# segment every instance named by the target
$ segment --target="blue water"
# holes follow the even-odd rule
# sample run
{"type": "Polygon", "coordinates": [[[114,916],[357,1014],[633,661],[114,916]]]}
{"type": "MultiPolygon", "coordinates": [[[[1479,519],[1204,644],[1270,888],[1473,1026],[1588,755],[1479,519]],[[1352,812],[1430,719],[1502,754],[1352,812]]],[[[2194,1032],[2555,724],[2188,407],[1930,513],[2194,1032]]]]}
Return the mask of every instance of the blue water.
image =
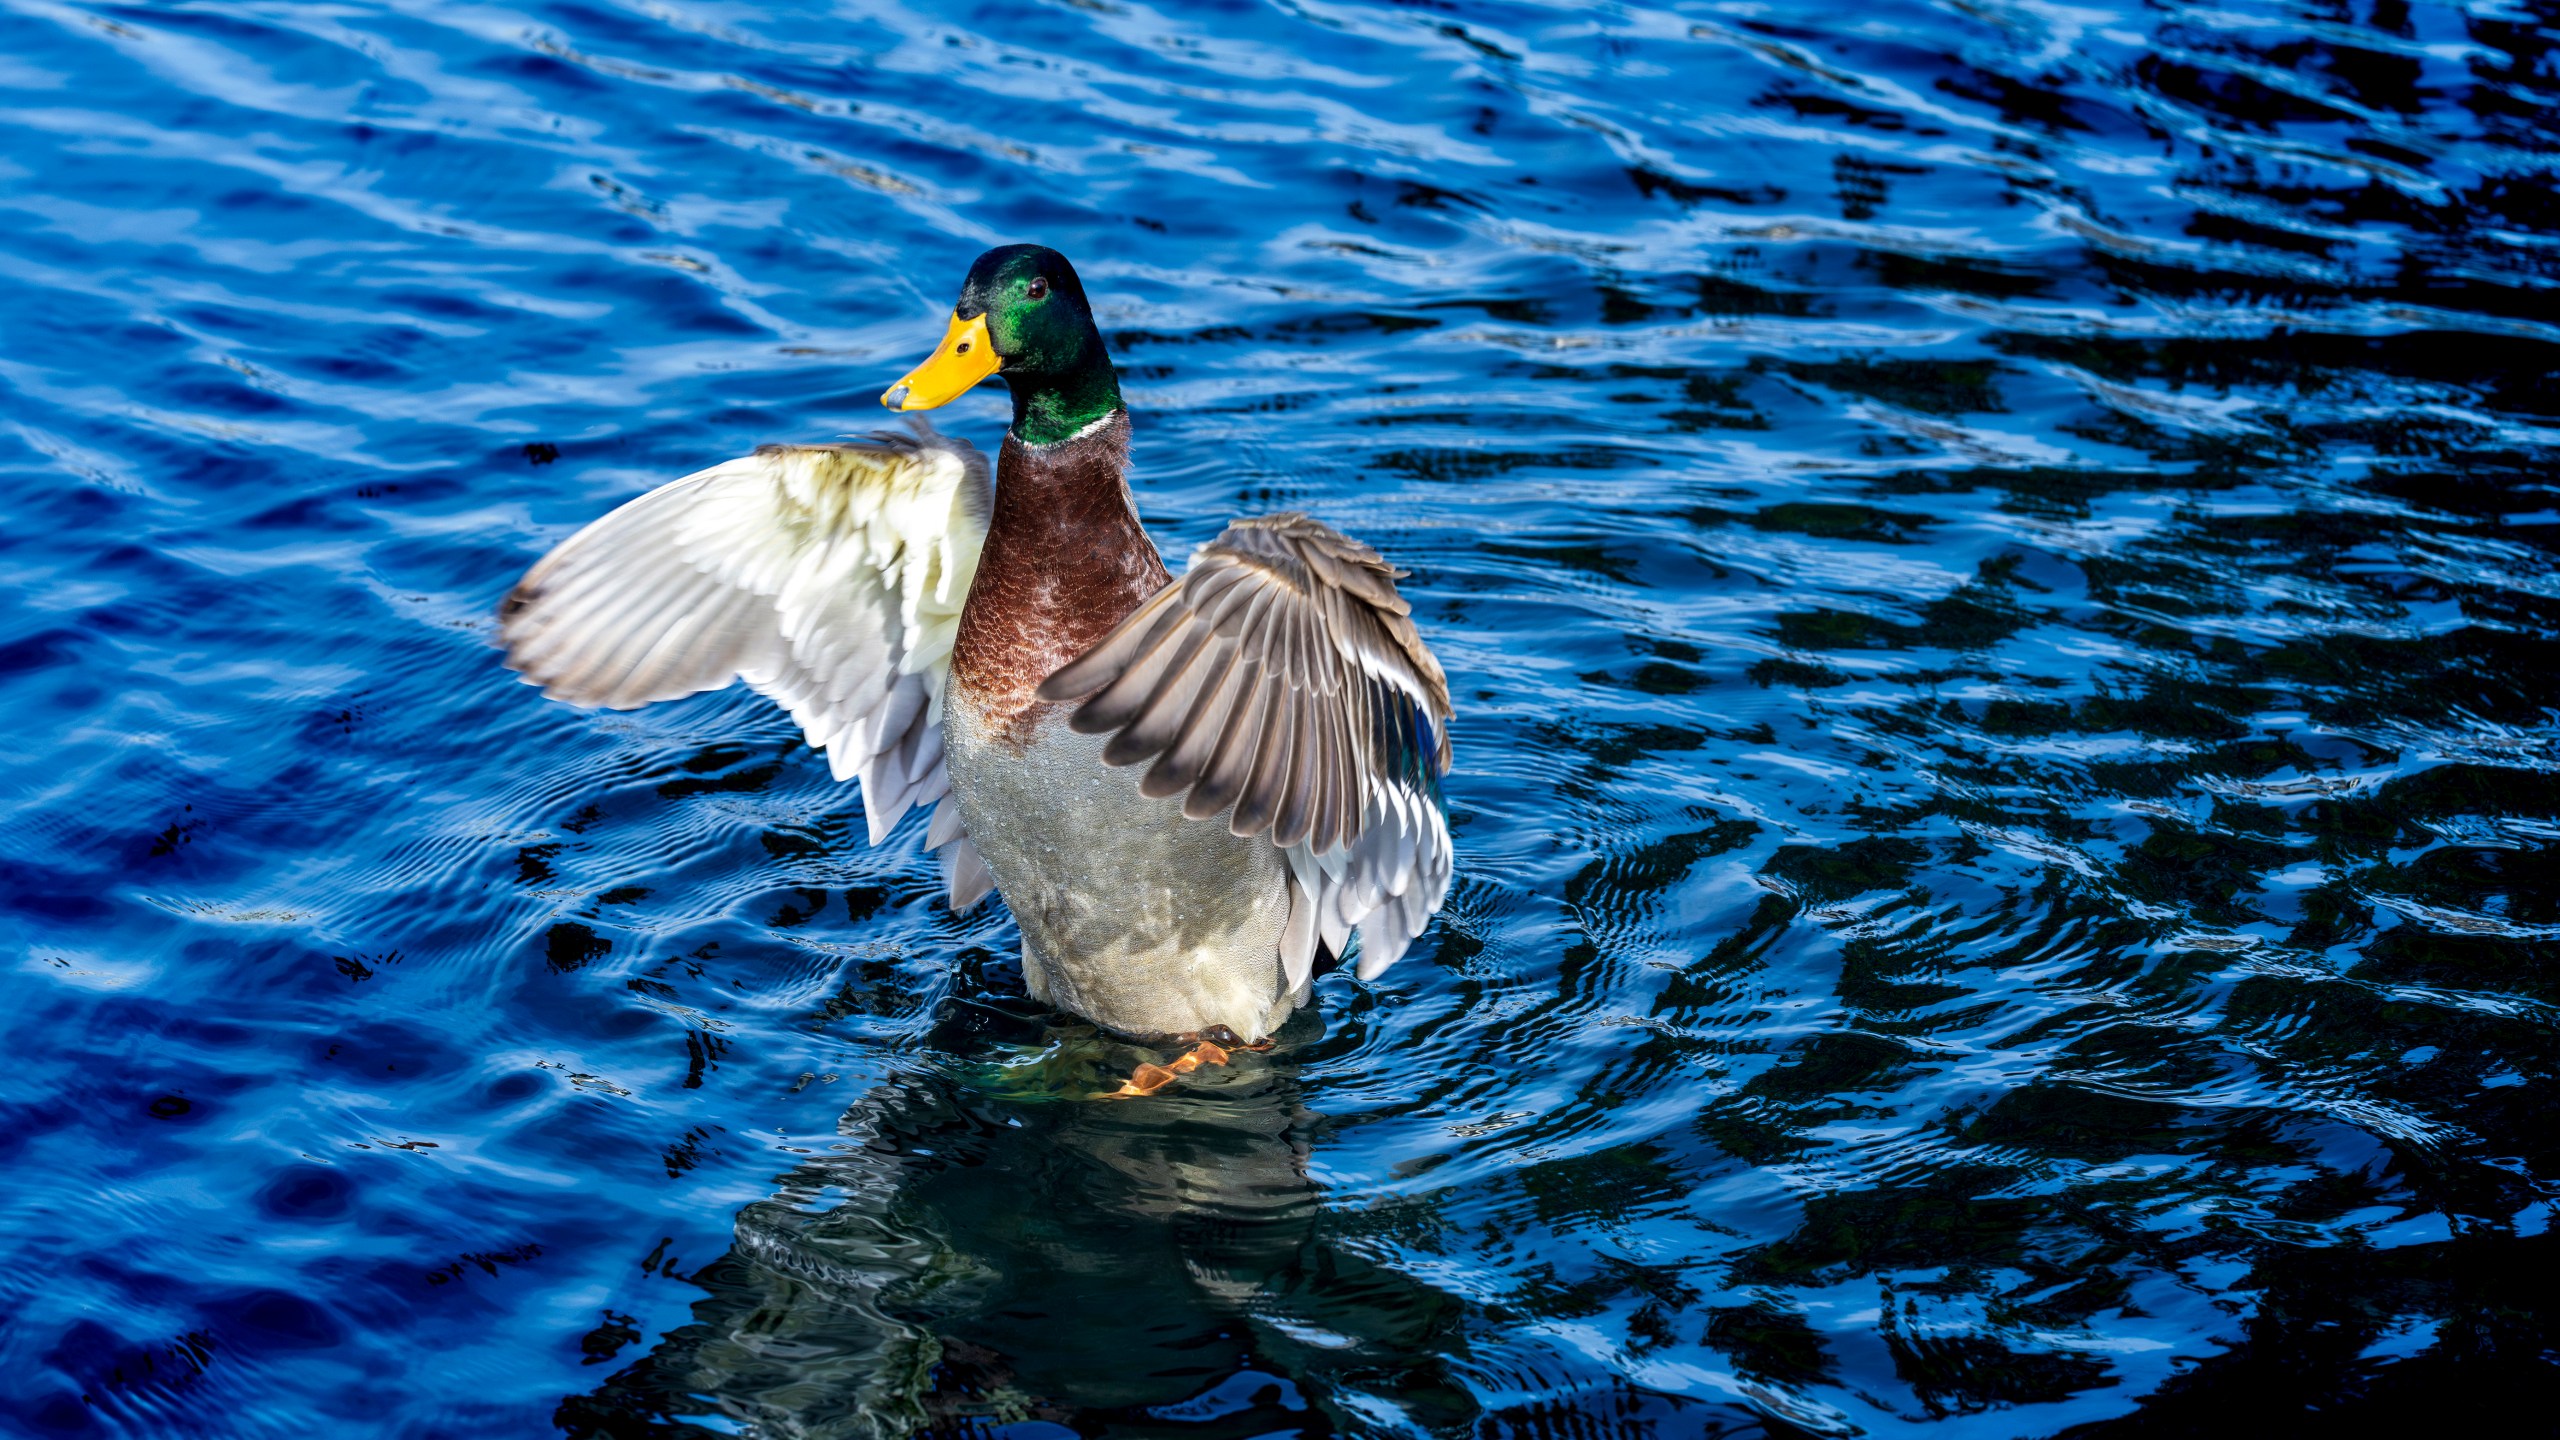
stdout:
{"type": "MultiPolygon", "coordinates": [[[[2559,13],[2548,0],[1624,5],[995,3],[940,12],[654,0],[0,6],[0,1025],[0,1432],[29,1435],[384,1436],[2127,1436],[2374,1421],[2431,1426],[2548,1388],[2560,942],[2559,13]],[[548,704],[497,665],[492,606],[535,556],[616,501],[757,444],[869,429],[878,390],[929,349],[971,257],[1017,239],[1068,252],[1095,298],[1136,414],[1135,493],[1170,556],[1242,513],[1307,508],[1393,556],[1456,694],[1453,899],[1411,957],[1369,986],[1335,973],[1277,1050],[1139,1105],[1082,1099],[1132,1053],[1025,1000],[1002,907],[951,918],[910,825],[871,851],[854,797],[762,702],[735,693],[609,716],[548,704]]],[[[1006,413],[993,386],[937,417],[990,448],[1006,413]]]]}

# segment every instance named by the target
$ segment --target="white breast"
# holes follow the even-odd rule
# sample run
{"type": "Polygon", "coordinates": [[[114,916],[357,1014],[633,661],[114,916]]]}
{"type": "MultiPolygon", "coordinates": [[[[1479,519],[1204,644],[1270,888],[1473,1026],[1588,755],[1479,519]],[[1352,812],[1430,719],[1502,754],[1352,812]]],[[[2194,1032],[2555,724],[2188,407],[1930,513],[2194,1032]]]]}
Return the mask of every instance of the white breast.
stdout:
{"type": "Polygon", "coordinates": [[[1023,934],[1026,979],[1035,997],[1116,1031],[1139,1036],[1189,1034],[1222,1024],[1249,1042],[1263,1037],[1294,1009],[1279,961],[1279,942],[1289,907],[1286,862],[1266,838],[1239,839],[1218,820],[1189,820],[1181,814],[1179,799],[1151,799],[1138,792],[1139,768],[1109,768],[1100,758],[1106,737],[1075,734],[1059,711],[1038,722],[1029,745],[1019,748],[994,734],[964,691],[954,690],[944,712],[945,760],[962,817],[1023,934]]]}

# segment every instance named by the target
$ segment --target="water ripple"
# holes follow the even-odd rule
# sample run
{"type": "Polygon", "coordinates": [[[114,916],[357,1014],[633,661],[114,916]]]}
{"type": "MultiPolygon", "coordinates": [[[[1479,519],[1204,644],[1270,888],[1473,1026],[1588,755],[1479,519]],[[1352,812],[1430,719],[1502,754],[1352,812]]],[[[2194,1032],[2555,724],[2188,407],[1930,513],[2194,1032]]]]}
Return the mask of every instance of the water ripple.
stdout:
{"type": "MultiPolygon", "coordinates": [[[[959,17],[867,3],[5,3],[0,168],[10,345],[0,360],[0,679],[13,1077],[1,1409],[38,1434],[1522,1434],[2131,1435],[2322,1411],[2389,1424],[2461,1395],[2537,1397],[2553,1152],[2560,781],[2552,120],[2560,25],[2548,5],[2148,6],[1896,0],[1840,18],[1759,6],[1009,4],[959,17]],[[1375,986],[1332,975],[1277,1048],[1139,1108],[1088,1102],[1141,1053],[1028,1003],[1001,907],[951,918],[912,839],[865,849],[855,799],[760,703],[732,695],[615,717],[550,707],[495,666],[489,607],[532,557],[611,502],[754,443],[867,429],[873,393],[924,345],[976,249],[1024,237],[1078,258],[1137,411],[1138,496],[1171,554],[1243,511],[1310,508],[1393,555],[1458,695],[1457,887],[1433,935],[1375,986]]],[[[989,441],[1002,401],[973,395],[951,426],[989,441]]]]}

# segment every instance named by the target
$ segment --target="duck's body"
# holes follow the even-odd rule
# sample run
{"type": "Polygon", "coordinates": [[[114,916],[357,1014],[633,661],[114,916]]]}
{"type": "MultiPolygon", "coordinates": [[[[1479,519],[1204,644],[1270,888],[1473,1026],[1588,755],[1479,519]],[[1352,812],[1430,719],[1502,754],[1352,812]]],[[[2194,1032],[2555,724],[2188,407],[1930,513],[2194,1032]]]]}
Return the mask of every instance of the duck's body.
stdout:
{"type": "Polygon", "coordinates": [[[1104,737],[1074,733],[1061,713],[1037,719],[1027,738],[1007,732],[960,691],[945,711],[944,733],[954,799],[1021,932],[1024,978],[1032,997],[1125,1034],[1144,1037],[1200,1034],[1223,1027],[1251,1044],[1284,1021],[1299,999],[1283,973],[1279,944],[1289,913],[1287,865],[1276,847],[1182,817],[1180,800],[1140,794],[1138,772],[1103,764],[1104,737]]]}
{"type": "Polygon", "coordinates": [[[1039,685],[1096,644],[1172,580],[1138,518],[1123,476],[1129,428],[1125,412],[1113,411],[1089,431],[1049,445],[1028,445],[1010,434],[1000,452],[996,496],[985,549],[960,620],[944,707],[943,736],[953,801],[1022,932],[1025,981],[1033,997],[1129,1035],[1182,1035],[1223,1027],[1256,1041],[1295,1008],[1282,982],[1278,939],[1288,916],[1286,865],[1277,848],[1182,816],[1180,800],[1142,795],[1139,772],[1103,762],[1106,736],[1077,733],[1068,722],[1071,705],[1040,699],[1039,685]]]}
{"type": "Polygon", "coordinates": [[[559,699],[623,708],[745,679],[787,706],[843,777],[861,774],[875,844],[911,804],[938,802],[926,844],[942,852],[955,909],[996,888],[1020,924],[1026,981],[1034,997],[1130,1036],[1266,1035],[1307,999],[1316,956],[1362,934],[1364,979],[1395,959],[1439,907],[1450,867],[1435,778],[1447,766],[1447,689],[1377,554],[1300,515],[1237,522],[1174,581],[1145,532],[1125,480],[1129,420],[1072,270],[1052,251],[1012,246],[980,258],[938,354],[883,398],[898,409],[939,405],[1002,366],[1016,403],[991,495],[977,454],[926,429],[861,445],[769,448],[642,496],[559,547],[518,586],[501,613],[511,663],[559,699]]]}

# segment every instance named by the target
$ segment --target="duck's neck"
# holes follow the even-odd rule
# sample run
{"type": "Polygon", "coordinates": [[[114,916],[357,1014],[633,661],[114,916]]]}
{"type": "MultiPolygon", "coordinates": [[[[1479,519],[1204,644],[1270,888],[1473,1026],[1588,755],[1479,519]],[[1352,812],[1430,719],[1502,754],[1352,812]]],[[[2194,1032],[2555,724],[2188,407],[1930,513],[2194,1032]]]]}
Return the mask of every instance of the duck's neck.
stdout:
{"type": "Polygon", "coordinates": [[[1118,405],[1050,444],[1026,443],[1019,420],[1001,448],[990,528],[959,626],[952,658],[951,681],[962,696],[1000,726],[1028,739],[1028,725],[1041,707],[1033,692],[1051,672],[1083,653],[1171,579],[1136,512],[1125,478],[1130,422],[1118,405]]]}
{"type": "Polygon", "coordinates": [[[1005,375],[1013,403],[1013,422],[1008,434],[1008,444],[1017,439],[1041,448],[1070,442],[1100,422],[1117,414],[1125,444],[1126,415],[1116,381],[1116,372],[1098,333],[1089,332],[1076,360],[1061,371],[1034,374],[1018,373],[1005,375]]]}

